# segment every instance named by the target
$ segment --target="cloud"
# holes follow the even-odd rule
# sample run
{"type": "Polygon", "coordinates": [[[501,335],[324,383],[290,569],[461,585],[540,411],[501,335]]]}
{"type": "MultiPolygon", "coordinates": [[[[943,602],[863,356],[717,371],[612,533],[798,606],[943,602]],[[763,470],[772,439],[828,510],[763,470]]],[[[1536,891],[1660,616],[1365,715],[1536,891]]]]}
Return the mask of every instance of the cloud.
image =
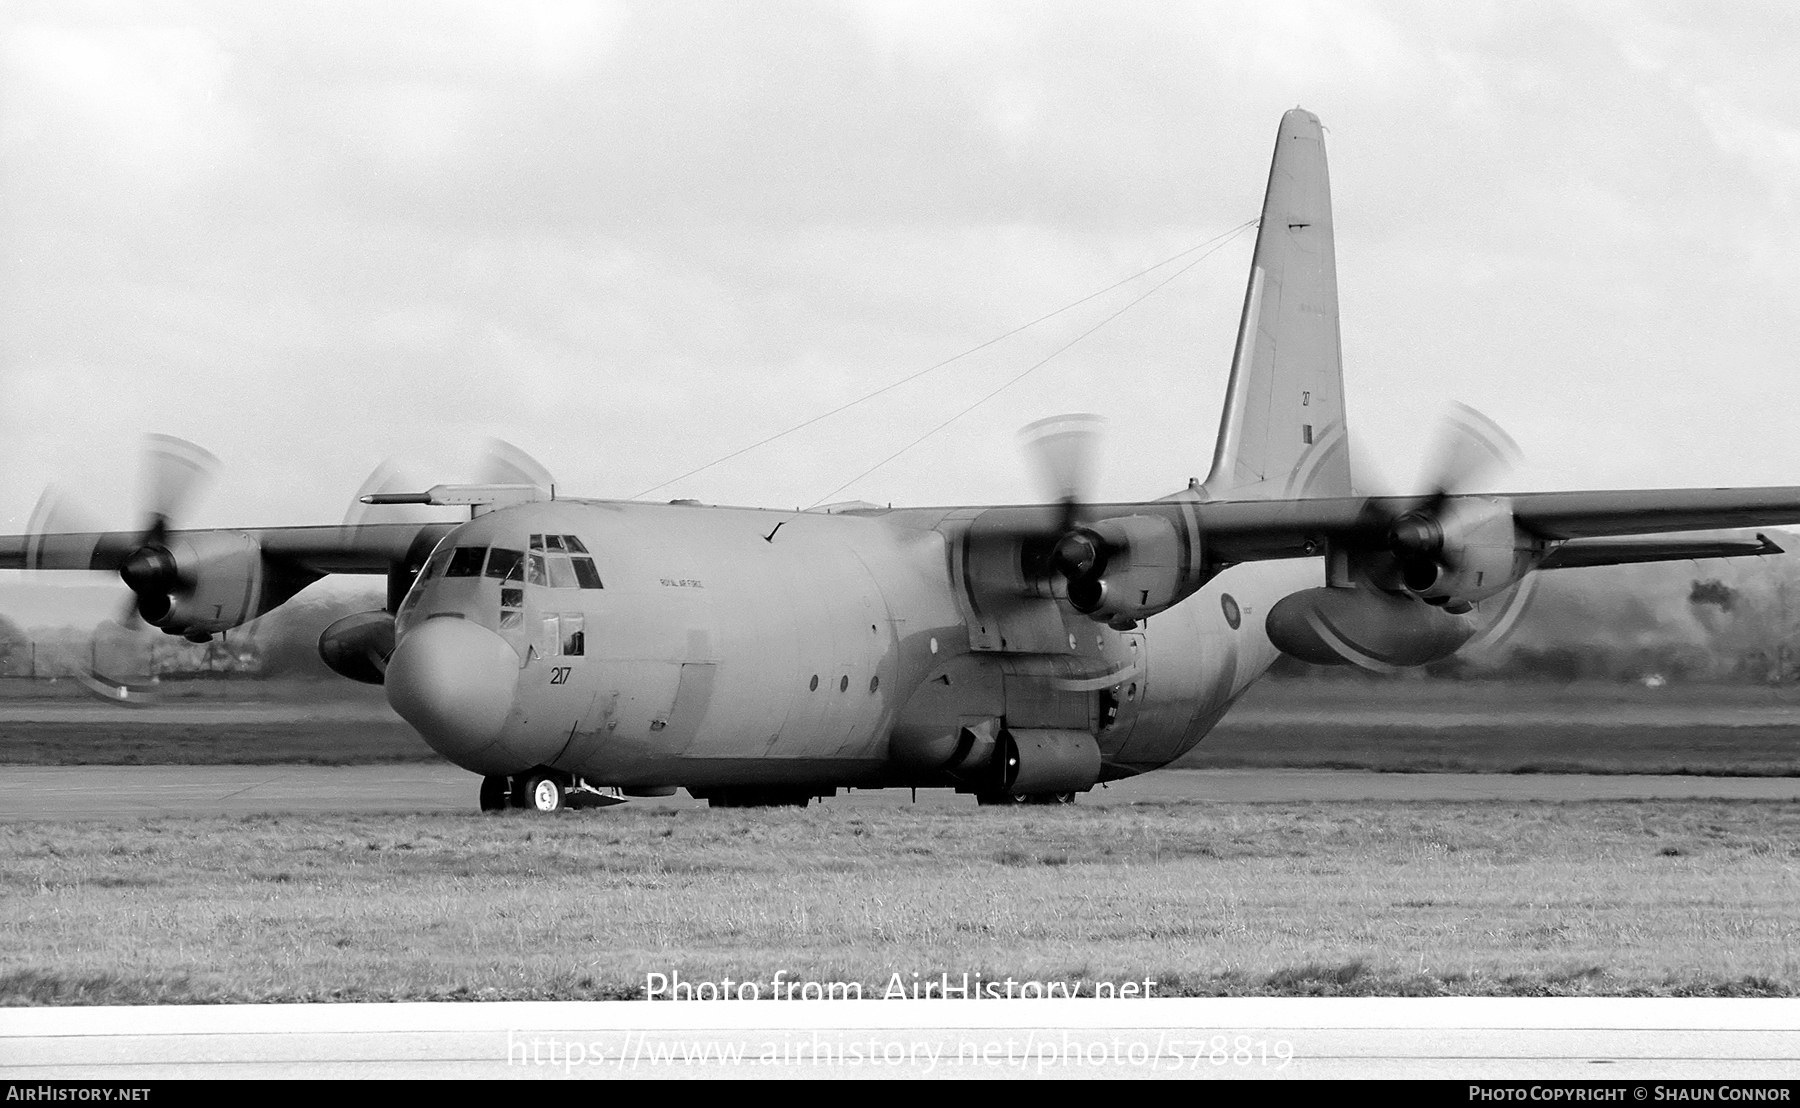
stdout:
{"type": "MultiPolygon", "coordinates": [[[[1782,404],[1794,313],[1793,202],[1792,18],[1773,11],[1356,4],[436,3],[9,7],[0,19],[7,63],[0,77],[0,512],[20,520],[51,477],[91,491],[109,516],[127,520],[136,432],[162,430],[206,443],[232,465],[197,521],[239,525],[334,520],[365,473],[391,453],[447,474],[490,432],[539,454],[571,491],[625,496],[985,341],[1254,215],[1279,112],[1301,102],[1326,119],[1336,200],[1352,425],[1388,472],[1411,473],[1436,404],[1472,401],[1521,439],[1538,486],[1766,483],[1792,478],[1782,404]]],[[[1154,497],[1180,485],[1208,459],[1248,260],[1239,243],[845,494],[908,503],[1034,498],[1012,430],[1056,410],[1100,410],[1112,418],[1105,495],[1154,497]]],[[[1058,320],[859,409],[665,491],[726,502],[803,503],[886,456],[1104,316],[1112,300],[1058,320]]]]}

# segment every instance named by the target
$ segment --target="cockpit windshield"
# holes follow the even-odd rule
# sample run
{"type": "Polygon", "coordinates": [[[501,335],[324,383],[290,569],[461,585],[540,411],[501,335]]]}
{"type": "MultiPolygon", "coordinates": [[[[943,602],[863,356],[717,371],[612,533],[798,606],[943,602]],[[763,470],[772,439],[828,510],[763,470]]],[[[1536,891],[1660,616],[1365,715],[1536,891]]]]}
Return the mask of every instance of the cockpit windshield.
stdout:
{"type": "Polygon", "coordinates": [[[551,588],[600,589],[604,587],[591,555],[578,536],[535,534],[530,536],[530,552],[500,547],[466,546],[442,547],[435,551],[421,575],[421,581],[438,577],[486,577],[510,583],[522,583],[551,588]]]}
{"type": "Polygon", "coordinates": [[[531,536],[526,579],[530,584],[555,588],[600,589],[604,587],[591,556],[579,538],[571,535],[535,534],[531,536]]]}

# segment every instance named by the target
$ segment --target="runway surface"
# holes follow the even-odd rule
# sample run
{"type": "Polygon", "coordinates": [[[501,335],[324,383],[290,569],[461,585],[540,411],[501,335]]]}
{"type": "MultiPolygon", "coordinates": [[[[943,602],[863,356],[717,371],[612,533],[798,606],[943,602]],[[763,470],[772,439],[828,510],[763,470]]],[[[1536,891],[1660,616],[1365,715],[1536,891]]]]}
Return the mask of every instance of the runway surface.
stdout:
{"type": "MultiPolygon", "coordinates": [[[[0,766],[0,820],[106,819],[193,815],[353,812],[455,812],[475,810],[478,777],[451,765],[408,764],[388,766],[0,766]]],[[[1426,800],[1569,801],[1611,799],[1733,799],[1800,800],[1800,778],[1609,775],[1378,773],[1355,771],[1273,770],[1162,770],[1091,791],[1077,803],[1106,806],[1153,803],[1426,800]]],[[[915,803],[907,789],[847,792],[821,803],[833,806],[897,806],[915,803]]],[[[974,807],[974,798],[944,790],[920,790],[917,805],[974,807]]],[[[630,800],[635,806],[700,807],[702,803],[683,795],[630,800]]],[[[579,818],[604,818],[605,809],[583,813],[579,818]]]]}
{"type": "Polygon", "coordinates": [[[1397,1078],[1606,1082],[1625,1100],[1657,1099],[1657,1081],[1732,1081],[1766,1089],[1791,1082],[1800,1053],[1800,1001],[1459,998],[1312,999],[1308,998],[1154,999],[747,1001],[243,1006],[0,1010],[0,1080],[123,1081],[190,1078],[360,1078],[1031,1077],[1098,1078],[1144,1077],[1310,1079],[1397,1078]]]}

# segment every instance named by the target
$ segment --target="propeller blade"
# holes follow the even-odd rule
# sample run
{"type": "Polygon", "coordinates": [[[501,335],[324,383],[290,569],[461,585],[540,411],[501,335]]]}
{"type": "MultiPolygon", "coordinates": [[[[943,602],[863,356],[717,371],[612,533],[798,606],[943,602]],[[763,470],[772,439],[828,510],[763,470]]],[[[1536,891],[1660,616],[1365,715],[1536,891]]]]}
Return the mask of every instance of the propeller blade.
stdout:
{"type": "Polygon", "coordinates": [[[1487,416],[1472,407],[1454,403],[1439,428],[1428,480],[1429,493],[1426,503],[1388,522],[1387,545],[1399,558],[1427,558],[1448,569],[1456,569],[1453,559],[1445,555],[1439,518],[1451,497],[1476,491],[1480,482],[1516,465],[1521,453],[1513,439],[1487,416]]]}
{"type": "Polygon", "coordinates": [[[102,666],[102,643],[108,639],[117,642],[117,636],[106,633],[108,627],[134,635],[146,627],[136,617],[134,605],[129,603],[119,616],[96,625],[89,634],[85,644],[78,645],[55,639],[43,645],[60,664],[61,672],[77,681],[91,695],[110,702],[134,706],[143,706],[159,702],[162,698],[158,686],[109,675],[102,666]]]}
{"type": "Polygon", "coordinates": [[[47,561],[57,564],[65,564],[70,558],[57,556],[68,550],[68,541],[61,536],[72,534],[92,534],[101,530],[99,524],[83,510],[61,489],[51,485],[43,491],[28,520],[26,533],[29,537],[25,553],[25,569],[37,570],[47,561]]]}
{"type": "Polygon", "coordinates": [[[72,675],[89,692],[103,699],[133,706],[147,706],[160,702],[162,698],[159,686],[134,684],[104,674],[77,661],[71,661],[72,675]]]}
{"type": "Polygon", "coordinates": [[[1452,406],[1440,428],[1433,466],[1433,487],[1450,495],[1476,492],[1478,482],[1516,466],[1521,455],[1515,441],[1491,419],[1472,407],[1460,403],[1452,406]]]}
{"type": "Polygon", "coordinates": [[[146,516],[145,543],[161,540],[174,519],[181,515],[191,500],[217,471],[220,462],[213,454],[192,443],[172,436],[152,434],[145,436],[141,473],[142,501],[146,516]]]}
{"type": "Polygon", "coordinates": [[[1095,414],[1076,413],[1050,417],[1029,424],[1020,431],[1021,442],[1035,461],[1048,490],[1063,509],[1059,532],[1068,532],[1076,525],[1080,506],[1087,498],[1105,419],[1095,414]]]}
{"type": "Polygon", "coordinates": [[[476,483],[493,485],[510,484],[528,484],[543,489],[547,495],[554,487],[555,479],[545,467],[519,447],[497,438],[489,438],[484,444],[482,459],[477,471],[476,483]]]}
{"type": "Polygon", "coordinates": [[[1499,649],[1511,636],[1519,622],[1528,612],[1537,586],[1538,576],[1534,573],[1525,576],[1510,592],[1498,597],[1492,597],[1478,605],[1478,610],[1498,601],[1498,606],[1493,615],[1461,651],[1472,658],[1499,649]]]}
{"type": "MultiPolygon", "coordinates": [[[[197,445],[169,435],[145,435],[139,475],[143,525],[135,548],[125,556],[118,575],[130,591],[114,622],[127,633],[145,629],[144,619],[159,620],[168,612],[171,595],[189,586],[164,543],[172,526],[218,469],[218,458],[197,445]]],[[[80,566],[92,557],[97,527],[57,489],[47,489],[32,513],[25,561],[28,569],[54,564],[67,568],[80,566]]],[[[139,706],[160,700],[157,688],[110,675],[100,665],[102,629],[90,638],[85,658],[75,649],[57,649],[65,668],[88,692],[112,702],[139,706]]]]}

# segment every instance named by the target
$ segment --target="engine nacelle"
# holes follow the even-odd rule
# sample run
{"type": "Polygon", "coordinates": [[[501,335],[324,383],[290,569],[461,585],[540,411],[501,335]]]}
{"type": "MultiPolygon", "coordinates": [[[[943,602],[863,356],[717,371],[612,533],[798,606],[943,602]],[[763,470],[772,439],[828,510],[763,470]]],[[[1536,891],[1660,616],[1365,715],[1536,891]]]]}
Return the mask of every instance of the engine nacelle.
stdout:
{"type": "Polygon", "coordinates": [[[335,621],[321,633],[318,643],[320,656],[327,666],[340,675],[360,682],[379,685],[385,683],[385,670],[396,645],[395,616],[387,610],[378,610],[354,614],[335,621]]]}
{"type": "Polygon", "coordinates": [[[269,597],[265,585],[266,571],[259,542],[249,534],[237,532],[210,532],[175,536],[162,545],[146,547],[135,553],[127,566],[127,581],[137,593],[139,613],[146,621],[171,634],[180,634],[202,641],[214,633],[238,627],[285,600],[286,596],[269,597]]]}
{"type": "Polygon", "coordinates": [[[1507,590],[1533,568],[1541,552],[1541,544],[1517,531],[1510,505],[1502,500],[1460,497],[1448,501],[1435,518],[1418,515],[1404,516],[1394,524],[1396,546],[1403,550],[1398,559],[1399,584],[1405,591],[1431,604],[1465,606],[1507,590]]]}
{"type": "Polygon", "coordinates": [[[996,718],[938,734],[915,732],[897,738],[889,753],[896,765],[910,771],[945,775],[977,790],[1032,794],[1087,791],[1097,783],[1101,767],[1101,755],[1094,735],[1085,731],[1043,728],[1001,728],[996,718]]]}
{"type": "Polygon", "coordinates": [[[1312,664],[1331,665],[1359,661],[1364,665],[1403,667],[1423,665],[1449,656],[1468,642],[1478,628],[1473,618],[1405,597],[1367,588],[1320,587],[1289,595],[1270,608],[1265,625],[1271,642],[1286,654],[1312,664]]]}
{"type": "Polygon", "coordinates": [[[1081,548],[1083,558],[1091,555],[1092,567],[1088,572],[1069,576],[1068,599],[1075,609],[1102,623],[1126,625],[1168,609],[1191,593],[1187,572],[1197,558],[1172,521],[1158,516],[1137,515],[1107,519],[1075,531],[1063,542],[1081,548]]]}

